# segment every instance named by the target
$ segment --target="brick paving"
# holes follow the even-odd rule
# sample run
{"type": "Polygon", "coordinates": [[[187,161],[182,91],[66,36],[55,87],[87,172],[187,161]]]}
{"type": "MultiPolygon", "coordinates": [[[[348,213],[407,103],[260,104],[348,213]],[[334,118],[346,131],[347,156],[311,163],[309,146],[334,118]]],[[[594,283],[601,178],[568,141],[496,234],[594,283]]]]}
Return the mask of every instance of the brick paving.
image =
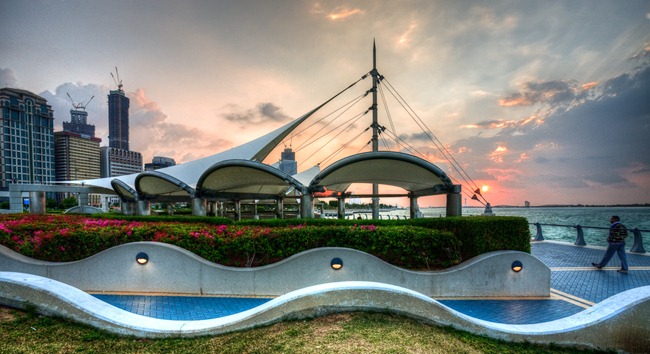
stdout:
{"type": "MultiPolygon", "coordinates": [[[[604,252],[604,248],[576,246],[566,243],[544,241],[532,243],[532,254],[551,268],[551,286],[554,296],[547,299],[470,300],[466,299],[445,299],[439,301],[452,309],[470,316],[487,321],[511,324],[528,324],[546,322],[569,316],[584,310],[584,308],[625,290],[650,285],[650,255],[627,254],[630,267],[630,274],[621,274],[616,272],[620,265],[616,254],[605,268],[598,270],[591,266],[591,262],[599,262],[604,252]]],[[[222,317],[245,311],[271,300],[259,298],[240,298],[176,296],[109,295],[96,293],[96,297],[119,308],[135,313],[151,317],[174,320],[198,320],[222,317]]]]}

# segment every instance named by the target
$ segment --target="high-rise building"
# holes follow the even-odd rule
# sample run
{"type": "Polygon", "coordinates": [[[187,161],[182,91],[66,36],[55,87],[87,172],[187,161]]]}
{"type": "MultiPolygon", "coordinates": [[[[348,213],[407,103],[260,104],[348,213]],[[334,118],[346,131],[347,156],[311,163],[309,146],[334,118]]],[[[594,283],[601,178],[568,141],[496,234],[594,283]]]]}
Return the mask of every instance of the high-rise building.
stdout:
{"type": "Polygon", "coordinates": [[[101,178],[100,163],[100,146],[101,139],[68,131],[54,132],[55,150],[55,173],[57,181],[64,181],[101,178]]]}
{"type": "Polygon", "coordinates": [[[297,163],[295,159],[295,152],[293,152],[291,148],[286,148],[281,154],[281,158],[279,166],[280,170],[290,175],[294,175],[297,174],[297,163]]]}
{"type": "Polygon", "coordinates": [[[111,90],[108,96],[109,131],[109,147],[118,149],[129,150],[129,99],[125,94],[120,85],[119,90],[111,90]]]}
{"type": "Polygon", "coordinates": [[[118,176],[142,172],[142,155],[138,152],[103,146],[105,147],[100,147],[100,154],[101,176],[102,178],[118,176]]]}
{"type": "Polygon", "coordinates": [[[9,183],[52,183],[55,177],[54,160],[54,118],[52,109],[45,99],[29,91],[11,88],[0,88],[0,190],[8,190],[9,183]]]}
{"type": "Polygon", "coordinates": [[[118,74],[117,79],[114,78],[118,88],[117,90],[111,90],[108,96],[109,139],[109,147],[100,147],[100,166],[102,178],[111,177],[142,172],[142,157],[141,153],[129,150],[129,100],[122,89],[122,83],[118,74]]]}
{"type": "Polygon", "coordinates": [[[151,171],[159,169],[176,165],[175,159],[167,157],[155,156],[154,156],[151,163],[146,163],[145,166],[145,171],[151,171]]]}
{"type": "Polygon", "coordinates": [[[95,138],[95,126],[87,123],[88,113],[84,110],[80,110],[70,109],[71,118],[71,122],[63,122],[63,130],[65,131],[87,136],[91,138],[95,138]]]}

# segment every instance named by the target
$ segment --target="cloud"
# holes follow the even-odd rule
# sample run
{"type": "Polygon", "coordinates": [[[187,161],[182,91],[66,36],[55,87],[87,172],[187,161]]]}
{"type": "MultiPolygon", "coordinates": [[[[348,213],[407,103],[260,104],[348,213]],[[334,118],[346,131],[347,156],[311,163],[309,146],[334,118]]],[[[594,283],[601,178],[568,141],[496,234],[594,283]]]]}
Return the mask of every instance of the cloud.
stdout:
{"type": "Polygon", "coordinates": [[[9,68],[0,68],[0,87],[11,87],[16,88],[18,84],[18,80],[16,75],[13,69],[9,68]]]}
{"type": "Polygon", "coordinates": [[[345,5],[337,5],[334,9],[330,10],[326,9],[322,3],[317,2],[312,6],[311,13],[319,15],[324,15],[328,19],[332,21],[336,21],[343,20],[349,17],[356,15],[364,14],[366,12],[359,8],[351,8],[345,5]]]}
{"type": "Polygon", "coordinates": [[[502,106],[524,106],[538,104],[549,104],[554,105],[573,102],[575,100],[585,98],[588,91],[593,86],[589,85],[579,85],[573,81],[569,81],[555,80],[557,81],[535,82],[526,82],[523,86],[520,92],[514,93],[500,99],[498,103],[502,106]]]}
{"type": "Polygon", "coordinates": [[[255,108],[244,110],[235,105],[230,105],[226,108],[235,112],[221,114],[226,120],[237,123],[243,126],[253,124],[262,124],[270,122],[275,123],[279,123],[286,122],[292,119],[291,117],[281,112],[281,108],[271,103],[259,103],[255,108]]]}
{"type": "Polygon", "coordinates": [[[95,125],[95,135],[106,143],[108,136],[108,128],[107,97],[109,90],[106,86],[95,84],[86,84],[80,82],[76,83],[65,83],[58,86],[54,92],[48,91],[39,94],[46,99],[54,111],[55,125],[55,131],[62,131],[62,122],[69,122],[71,118],[69,112],[73,107],[70,97],[77,103],[83,103],[86,107],[85,109],[88,114],[87,124],[95,125]]]}
{"type": "Polygon", "coordinates": [[[222,151],[232,146],[231,142],[225,139],[216,138],[207,134],[198,128],[193,128],[181,124],[168,122],[168,117],[155,102],[149,99],[143,89],[139,89],[128,94],[131,101],[129,118],[130,122],[130,150],[142,152],[144,162],[151,161],[153,156],[164,156],[174,158],[177,163],[184,163],[222,151]]]}
{"type": "MultiPolygon", "coordinates": [[[[650,130],[650,105],[646,102],[650,94],[650,64],[637,71],[617,76],[596,85],[587,84],[590,95],[586,95],[582,85],[569,81],[528,82],[517,95],[509,95],[508,99],[538,104],[558,105],[567,108],[560,110],[550,110],[545,117],[545,123],[522,129],[523,123],[531,120],[523,119],[506,125],[499,118],[472,124],[476,128],[500,129],[499,133],[491,137],[474,136],[457,141],[453,146],[454,152],[461,148],[470,153],[462,155],[463,161],[468,160],[468,172],[470,176],[482,176],[487,173],[495,180],[504,180],[504,173],[497,167],[502,163],[516,163],[521,176],[516,184],[527,190],[533,190],[540,195],[576,195],[576,201],[589,196],[591,188],[598,188],[601,195],[613,195],[612,203],[645,202],[636,190],[650,186],[650,130]],[[496,152],[498,146],[507,146],[507,151],[496,152]],[[516,129],[519,134],[511,134],[516,129]]],[[[514,188],[512,184],[502,188],[514,188]]]]}
{"type": "MultiPolygon", "coordinates": [[[[155,156],[164,156],[174,158],[177,163],[187,162],[219,152],[233,146],[229,140],[214,138],[198,128],[194,128],[181,124],[169,122],[168,117],[155,101],[150,100],[143,89],[138,89],[127,94],[130,100],[129,119],[129,146],[131,150],[142,153],[144,163],[149,162],[155,156]]],[[[57,87],[55,92],[47,91],[39,94],[53,107],[55,119],[55,131],[62,131],[62,121],[70,121],[69,112],[73,105],[67,94],[76,102],[87,102],[94,97],[86,107],[88,114],[88,124],[94,124],[96,129],[95,135],[102,140],[101,146],[108,146],[108,115],[107,96],[110,88],[99,84],[65,83],[57,87]]],[[[273,114],[273,110],[267,107],[266,114],[273,114]]]]}

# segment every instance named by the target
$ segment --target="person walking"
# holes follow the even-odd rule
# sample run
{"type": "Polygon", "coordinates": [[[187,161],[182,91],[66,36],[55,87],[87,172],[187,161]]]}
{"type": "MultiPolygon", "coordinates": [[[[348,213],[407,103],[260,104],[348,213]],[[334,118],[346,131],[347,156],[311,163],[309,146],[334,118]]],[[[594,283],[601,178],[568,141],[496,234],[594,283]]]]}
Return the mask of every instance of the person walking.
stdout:
{"type": "Polygon", "coordinates": [[[608,247],[602,259],[599,263],[591,263],[594,267],[601,269],[606,265],[616,252],[621,262],[621,269],[617,271],[624,274],[628,274],[628,264],[625,249],[625,239],[627,236],[627,229],[622,223],[621,225],[619,216],[613,215],[610,219],[611,226],[610,226],[608,238],[608,247]]]}

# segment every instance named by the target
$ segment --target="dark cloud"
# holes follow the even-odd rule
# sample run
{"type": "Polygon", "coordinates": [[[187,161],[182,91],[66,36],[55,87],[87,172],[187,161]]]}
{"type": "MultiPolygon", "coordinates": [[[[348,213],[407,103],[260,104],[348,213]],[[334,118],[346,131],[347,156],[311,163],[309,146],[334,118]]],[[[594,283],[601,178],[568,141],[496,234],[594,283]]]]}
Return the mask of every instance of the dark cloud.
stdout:
{"type": "MultiPolygon", "coordinates": [[[[580,101],[564,110],[552,110],[545,118],[543,123],[525,130],[518,130],[518,134],[511,134],[512,126],[505,126],[501,132],[491,137],[472,137],[457,142],[453,147],[455,151],[463,149],[472,152],[468,164],[471,176],[491,169],[494,178],[498,179],[497,172],[502,164],[510,162],[527,176],[528,188],[534,188],[535,184],[560,188],[585,188],[599,185],[626,188],[634,186],[634,182],[629,179],[632,173],[644,181],[650,181],[650,102],[650,66],[646,66],[643,70],[630,74],[621,75],[601,83],[601,93],[580,101]],[[505,146],[508,150],[496,151],[497,146],[505,146]],[[545,177],[550,174],[554,175],[551,180],[545,177]],[[520,158],[524,153],[526,158],[520,158]]],[[[524,96],[531,101],[560,102],[582,98],[577,85],[559,81],[535,85],[528,85],[524,96]]],[[[476,124],[488,127],[497,120],[476,124]]]]}
{"type": "Polygon", "coordinates": [[[232,122],[233,122],[245,125],[250,124],[261,124],[269,122],[276,122],[283,123],[292,119],[288,116],[281,112],[281,108],[271,103],[260,103],[255,108],[242,111],[235,106],[228,107],[232,110],[237,110],[240,112],[235,112],[223,114],[223,117],[232,122]]]}
{"type": "Polygon", "coordinates": [[[400,134],[399,136],[400,140],[406,141],[421,142],[430,142],[431,138],[428,134],[424,132],[419,132],[421,133],[407,134],[400,134]]]}
{"type": "Polygon", "coordinates": [[[3,87],[8,87],[17,88],[18,82],[17,76],[16,75],[14,71],[10,68],[0,68],[0,86],[3,87]]]}
{"type": "Polygon", "coordinates": [[[577,99],[582,99],[586,97],[587,91],[574,81],[567,81],[555,80],[557,81],[535,82],[528,82],[524,84],[520,92],[514,93],[500,99],[499,104],[503,106],[525,106],[539,104],[548,104],[553,105],[570,103],[577,99]]]}

